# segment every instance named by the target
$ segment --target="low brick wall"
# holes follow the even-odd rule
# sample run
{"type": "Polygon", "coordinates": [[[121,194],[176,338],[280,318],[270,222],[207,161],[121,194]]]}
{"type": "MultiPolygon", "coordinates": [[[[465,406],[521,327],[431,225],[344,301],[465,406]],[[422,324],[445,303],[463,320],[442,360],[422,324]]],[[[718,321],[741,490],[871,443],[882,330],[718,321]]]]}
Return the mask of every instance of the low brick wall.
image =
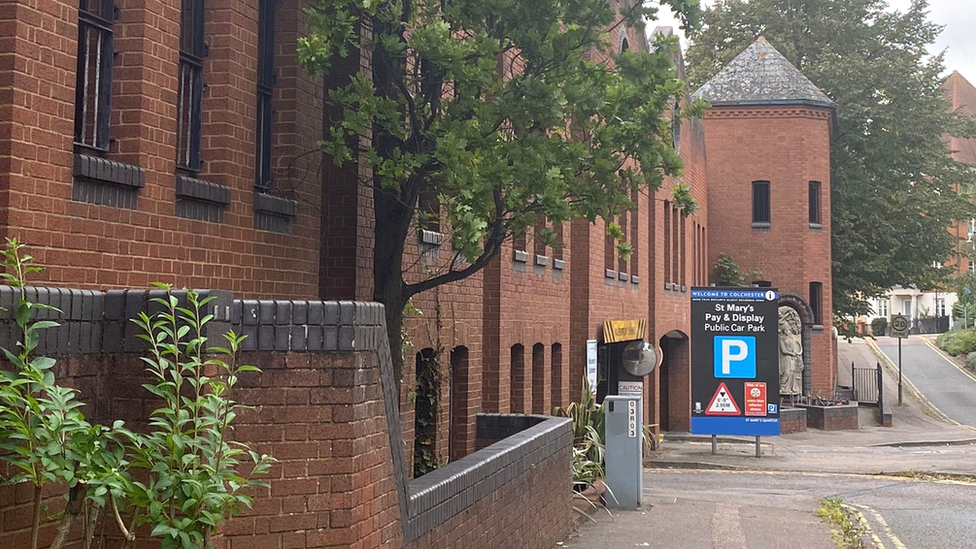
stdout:
{"type": "Polygon", "coordinates": [[[829,431],[844,430],[855,430],[859,428],[858,423],[858,406],[852,404],[826,407],[809,405],[797,404],[796,407],[805,409],[807,414],[807,427],[829,431]]]}
{"type": "MultiPolygon", "coordinates": [[[[461,547],[468,549],[548,549],[572,529],[571,449],[572,435],[568,418],[484,415],[477,422],[486,447],[423,477],[410,481],[402,440],[399,405],[381,305],[355,302],[239,301],[226,292],[214,292],[212,338],[231,326],[249,335],[242,361],[261,367],[262,373],[243,373],[235,397],[248,408],[240,410],[235,428],[236,438],[278,458],[267,478],[271,485],[254,493],[254,507],[230,521],[213,544],[219,549],[293,549],[330,548],[383,549],[461,547]]],[[[140,385],[146,382],[143,363],[138,358],[143,346],[125,319],[148,306],[153,291],[84,292],[37,289],[38,302],[56,301],[66,312],[63,325],[45,339],[45,351],[59,359],[55,371],[60,384],[78,388],[89,419],[103,423],[123,418],[132,429],[143,427],[156,403],[140,385]]],[[[27,484],[0,486],[0,549],[28,547],[33,492],[27,484]]],[[[55,491],[45,491],[46,518],[63,509],[64,498],[55,491]]],[[[0,340],[14,338],[9,314],[0,313],[0,340]]],[[[159,544],[143,532],[133,549],[155,548],[159,544]]],[[[50,544],[54,534],[53,522],[42,531],[41,548],[50,544]]],[[[0,287],[0,301],[11,294],[0,287]]]]}
{"type": "Polygon", "coordinates": [[[417,539],[408,547],[437,549],[451,547],[508,549],[512,547],[551,548],[572,528],[571,455],[572,434],[568,418],[487,414],[478,416],[479,434],[487,422],[511,433],[500,441],[411,482],[409,503],[411,518],[407,528],[408,537],[417,539]]]}
{"type": "Polygon", "coordinates": [[[780,408],[780,426],[781,434],[787,434],[807,431],[807,425],[808,427],[806,409],[802,408],[785,408],[780,408]]]}

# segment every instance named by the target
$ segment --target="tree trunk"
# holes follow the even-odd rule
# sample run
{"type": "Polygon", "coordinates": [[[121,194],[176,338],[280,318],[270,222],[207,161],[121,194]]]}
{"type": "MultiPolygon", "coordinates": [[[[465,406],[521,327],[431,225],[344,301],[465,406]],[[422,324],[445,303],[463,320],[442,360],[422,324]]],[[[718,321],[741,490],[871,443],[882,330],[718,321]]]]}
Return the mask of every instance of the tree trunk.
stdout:
{"type": "Polygon", "coordinates": [[[58,526],[55,537],[50,546],[50,549],[61,549],[66,541],[72,525],[77,517],[83,510],[84,498],[86,490],[80,483],[69,490],[69,497],[61,520],[58,526]]]}

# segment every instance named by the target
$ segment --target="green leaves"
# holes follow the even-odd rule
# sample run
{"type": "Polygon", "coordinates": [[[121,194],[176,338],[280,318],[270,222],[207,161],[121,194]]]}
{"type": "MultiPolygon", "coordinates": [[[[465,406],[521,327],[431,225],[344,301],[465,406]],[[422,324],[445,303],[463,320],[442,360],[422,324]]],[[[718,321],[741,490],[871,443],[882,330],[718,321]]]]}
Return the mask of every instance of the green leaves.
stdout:
{"type": "Polygon", "coordinates": [[[148,484],[134,483],[132,503],[141,510],[140,522],[154,525],[152,535],[161,539],[162,547],[184,549],[208,547],[212,533],[229,518],[252,504],[246,490],[264,484],[253,478],[267,473],[273,459],[232,441],[230,433],[238,405],[229,397],[242,372],[260,372],[256,367],[236,364],[236,354],[244,337],[232,331],[224,335],[226,346],[208,348],[205,327],[214,317],[203,312],[210,299],[201,299],[196,291],[186,290],[186,303],[182,305],[174,294],[154,301],[165,308],[153,316],[142,313],[133,322],[143,330],[142,339],[150,345],[149,356],[142,358],[153,381],[142,386],[161,401],[161,406],[152,412],[151,431],[146,434],[129,434],[133,450],[133,466],[148,473],[148,484]],[[240,458],[246,455],[251,461],[250,475],[244,476],[237,471],[242,465],[240,458]]]}
{"type": "Polygon", "coordinates": [[[944,136],[974,136],[976,121],[954,113],[940,88],[944,67],[940,56],[928,55],[941,28],[927,19],[927,1],[914,1],[908,9],[895,13],[887,3],[870,0],[811,0],[800,2],[781,0],[721,0],[705,12],[703,31],[695,36],[687,57],[691,80],[699,86],[761,33],[838,105],[838,122],[831,141],[831,178],[833,297],[834,315],[847,318],[868,312],[868,300],[897,285],[925,289],[943,285],[952,270],[934,267],[958,256],[958,238],[946,229],[976,216],[976,210],[969,199],[976,182],[976,171],[951,159],[944,136]]]}
{"type": "MultiPolygon", "coordinates": [[[[611,34],[619,24],[643,33],[643,20],[657,10],[641,3],[621,5],[603,0],[556,1],[462,0],[447,4],[380,1],[317,0],[310,10],[310,33],[300,40],[299,56],[303,66],[314,72],[327,70],[334,58],[352,55],[352,47],[372,51],[373,74],[353,74],[345,84],[329,91],[328,102],[338,113],[321,144],[339,166],[353,160],[371,171],[371,184],[376,188],[377,256],[391,256],[390,267],[399,270],[403,244],[415,220],[419,196],[436,197],[439,213],[448,223],[455,252],[471,266],[465,276],[484,266],[506,239],[525,233],[540,213],[554,223],[613,216],[629,204],[632,188],[657,188],[665,175],[679,175],[682,163],[672,147],[668,115],[676,97],[685,93],[672,61],[675,38],[658,38],[648,50],[616,55],[611,34]],[[356,27],[361,20],[371,29],[370,37],[358,37],[356,27]],[[372,135],[372,146],[364,146],[364,135],[372,135]]],[[[389,283],[405,287],[405,297],[450,280],[432,272],[426,281],[406,283],[397,271],[389,283]]],[[[676,0],[664,3],[693,24],[698,2],[676,0]]],[[[376,290],[382,300],[394,294],[383,289],[387,278],[381,276],[376,290]]],[[[675,120],[701,112],[691,109],[677,113],[675,120]]],[[[386,304],[400,310],[404,301],[386,304]]]]}

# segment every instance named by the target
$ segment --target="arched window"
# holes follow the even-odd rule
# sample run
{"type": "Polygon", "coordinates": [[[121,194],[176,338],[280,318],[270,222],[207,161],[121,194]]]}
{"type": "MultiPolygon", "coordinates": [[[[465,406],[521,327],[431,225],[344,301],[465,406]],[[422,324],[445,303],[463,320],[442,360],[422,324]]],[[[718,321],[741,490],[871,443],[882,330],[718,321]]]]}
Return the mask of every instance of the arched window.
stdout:
{"type": "Polygon", "coordinates": [[[511,413],[526,413],[528,400],[527,388],[527,380],[524,355],[524,347],[521,343],[511,346],[510,360],[511,368],[511,392],[510,409],[511,413]]]}
{"type": "Polygon", "coordinates": [[[545,414],[549,411],[547,403],[547,392],[544,390],[546,382],[545,361],[545,349],[543,343],[538,343],[533,346],[532,353],[532,413],[537,414],[545,414]]]}
{"type": "Polygon", "coordinates": [[[563,398],[565,378],[563,368],[563,364],[562,347],[560,343],[553,343],[551,347],[551,388],[551,407],[563,406],[563,398]]]}
{"type": "Polygon", "coordinates": [[[437,420],[440,396],[439,381],[436,354],[432,348],[425,348],[416,354],[416,380],[413,470],[415,478],[423,475],[437,468],[439,463],[436,451],[437,427],[437,420]]]}

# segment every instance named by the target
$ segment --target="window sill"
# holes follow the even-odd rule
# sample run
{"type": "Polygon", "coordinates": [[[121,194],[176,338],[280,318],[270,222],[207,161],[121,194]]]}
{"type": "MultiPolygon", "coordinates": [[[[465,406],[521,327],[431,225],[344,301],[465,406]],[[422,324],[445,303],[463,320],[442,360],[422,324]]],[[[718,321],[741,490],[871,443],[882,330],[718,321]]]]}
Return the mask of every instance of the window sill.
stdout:
{"type": "Polygon", "coordinates": [[[633,275],[630,280],[632,284],[636,285],[640,283],[641,280],[639,276],[635,275],[633,275]]]}
{"type": "Polygon", "coordinates": [[[615,270],[609,269],[605,269],[605,278],[610,279],[616,279],[617,277],[617,273],[615,270]]]}
{"type": "Polygon", "coordinates": [[[424,229],[420,229],[418,232],[419,239],[421,244],[434,247],[438,247],[443,243],[444,237],[442,233],[435,231],[424,229]]]}
{"type": "Polygon", "coordinates": [[[818,231],[823,229],[824,228],[822,224],[818,223],[809,223],[809,228],[813,230],[817,230],[818,231]]]}
{"type": "Polygon", "coordinates": [[[254,229],[285,234],[291,234],[293,221],[297,214],[297,201],[264,193],[254,193],[254,229]]]}
{"type": "Polygon", "coordinates": [[[145,171],[140,167],[80,153],[75,153],[73,160],[72,200],[81,202],[136,210],[140,190],[145,187],[145,171]]]}
{"type": "Polygon", "coordinates": [[[753,222],[752,224],[752,228],[755,229],[770,229],[771,227],[771,223],[767,222],[764,223],[760,222],[753,222]]]}
{"type": "Polygon", "coordinates": [[[626,282],[630,280],[630,276],[627,273],[621,272],[619,273],[618,274],[618,280],[626,282]]]}
{"type": "Polygon", "coordinates": [[[513,261],[519,263],[527,263],[529,259],[529,253],[523,250],[513,250],[513,261]]]}
{"type": "Polygon", "coordinates": [[[558,270],[560,271],[565,269],[566,263],[564,260],[558,259],[554,259],[553,262],[553,268],[554,270],[558,270]]]}
{"type": "Polygon", "coordinates": [[[550,258],[548,256],[537,254],[535,254],[534,261],[535,266],[548,266],[550,262],[550,258]]]}

